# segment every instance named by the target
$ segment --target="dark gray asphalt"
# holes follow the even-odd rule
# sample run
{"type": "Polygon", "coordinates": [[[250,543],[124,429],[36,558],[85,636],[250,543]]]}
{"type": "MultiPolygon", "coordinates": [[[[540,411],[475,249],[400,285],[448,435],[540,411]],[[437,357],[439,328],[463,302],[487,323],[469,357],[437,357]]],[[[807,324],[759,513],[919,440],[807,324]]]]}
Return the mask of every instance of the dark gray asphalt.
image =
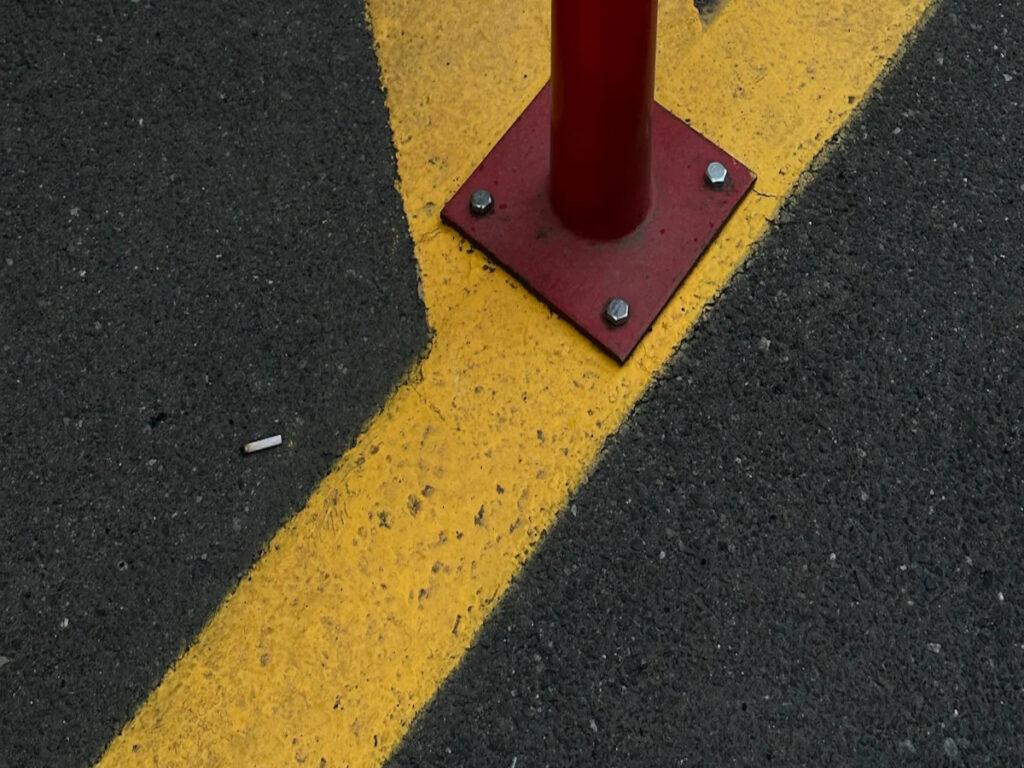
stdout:
{"type": "Polygon", "coordinates": [[[95,759],[276,530],[293,513],[424,348],[427,334],[409,238],[394,180],[396,171],[371,38],[361,2],[140,2],[55,4],[0,1],[0,615],[0,766],[82,766],[95,759]],[[243,459],[243,442],[281,432],[286,447],[243,459]]]}
{"type": "Polygon", "coordinates": [[[694,4],[705,20],[710,20],[725,0],[694,0],[694,4]]]}
{"type": "Polygon", "coordinates": [[[1006,767],[1024,765],[1024,261],[1024,118],[1024,10],[1020,3],[945,1],[882,91],[875,95],[803,195],[785,207],[776,229],[710,312],[604,455],[601,465],[545,541],[460,667],[417,723],[389,766],[833,766],[949,765],[1006,767]]]}

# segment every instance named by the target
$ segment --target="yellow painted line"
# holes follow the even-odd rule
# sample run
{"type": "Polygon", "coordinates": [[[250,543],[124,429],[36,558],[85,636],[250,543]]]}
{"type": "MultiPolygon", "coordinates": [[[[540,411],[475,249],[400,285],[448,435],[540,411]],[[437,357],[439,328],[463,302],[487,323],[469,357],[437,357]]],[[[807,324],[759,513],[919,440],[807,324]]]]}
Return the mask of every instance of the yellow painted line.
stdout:
{"type": "Polygon", "coordinates": [[[765,231],[771,216],[830,137],[839,129],[928,9],[928,0],[886,0],[867,9],[852,0],[731,1],[703,33],[687,0],[664,0],[658,95],[664,104],[758,171],[758,184],[625,367],[616,366],[499,271],[491,271],[438,221],[438,210],[547,78],[548,0],[473,1],[369,0],[398,154],[402,193],[422,273],[422,287],[435,337],[432,348],[296,517],[275,536],[266,553],[107,751],[101,766],[375,766],[388,757],[416,715],[456,664],[523,561],[591,468],[606,437],[617,428],[681,339],[765,231]]]}

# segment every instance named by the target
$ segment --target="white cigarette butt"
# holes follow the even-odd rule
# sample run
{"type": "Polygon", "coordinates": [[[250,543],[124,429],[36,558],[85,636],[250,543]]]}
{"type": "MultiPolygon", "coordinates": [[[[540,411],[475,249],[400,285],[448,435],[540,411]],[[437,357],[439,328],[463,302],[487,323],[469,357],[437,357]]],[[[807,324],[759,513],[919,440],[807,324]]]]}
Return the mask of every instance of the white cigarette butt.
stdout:
{"type": "Polygon", "coordinates": [[[278,446],[282,444],[282,436],[280,434],[248,443],[244,447],[244,452],[248,454],[264,450],[270,448],[278,446]]]}

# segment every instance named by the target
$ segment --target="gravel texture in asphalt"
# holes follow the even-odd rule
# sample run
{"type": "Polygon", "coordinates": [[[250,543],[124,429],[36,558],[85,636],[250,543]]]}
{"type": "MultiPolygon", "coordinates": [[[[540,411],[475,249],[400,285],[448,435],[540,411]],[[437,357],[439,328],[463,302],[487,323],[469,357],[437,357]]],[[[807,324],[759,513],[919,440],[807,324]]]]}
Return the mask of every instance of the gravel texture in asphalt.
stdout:
{"type": "Polygon", "coordinates": [[[427,331],[410,240],[395,182],[395,156],[362,2],[142,2],[118,3],[6,3],[0,15],[0,535],[0,766],[78,766],[96,759],[279,527],[302,503],[426,346],[427,331]],[[244,458],[243,443],[281,433],[284,445],[244,458]]]}
{"type": "Polygon", "coordinates": [[[805,191],[784,207],[773,231],[707,315],[604,454],[601,463],[524,570],[459,667],[416,723],[389,766],[761,766],[1020,765],[1024,759],[1024,338],[1024,136],[1021,125],[1024,78],[1024,14],[1019,3],[944,1],[903,60],[821,164],[805,191]]]}

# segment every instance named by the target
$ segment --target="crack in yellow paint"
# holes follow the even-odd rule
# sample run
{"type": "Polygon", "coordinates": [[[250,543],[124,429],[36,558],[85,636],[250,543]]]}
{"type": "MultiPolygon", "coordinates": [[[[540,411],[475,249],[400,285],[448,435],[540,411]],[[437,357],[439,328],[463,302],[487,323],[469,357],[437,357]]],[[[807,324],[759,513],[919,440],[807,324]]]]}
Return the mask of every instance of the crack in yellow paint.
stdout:
{"type": "Polygon", "coordinates": [[[103,756],[100,766],[372,766],[381,764],[459,659],[527,556],[593,466],[605,438],[617,428],[699,315],[750,251],[812,160],[848,117],[929,6],[927,0],[887,0],[869,9],[848,0],[731,1],[703,32],[686,0],[666,0],[662,8],[658,95],[661,102],[759,172],[757,191],[747,198],[625,367],[616,366],[500,271],[494,270],[438,221],[439,209],[547,78],[548,2],[369,0],[398,155],[401,189],[422,273],[422,289],[436,340],[426,356],[293,520],[274,537],[266,553],[103,756]]]}

